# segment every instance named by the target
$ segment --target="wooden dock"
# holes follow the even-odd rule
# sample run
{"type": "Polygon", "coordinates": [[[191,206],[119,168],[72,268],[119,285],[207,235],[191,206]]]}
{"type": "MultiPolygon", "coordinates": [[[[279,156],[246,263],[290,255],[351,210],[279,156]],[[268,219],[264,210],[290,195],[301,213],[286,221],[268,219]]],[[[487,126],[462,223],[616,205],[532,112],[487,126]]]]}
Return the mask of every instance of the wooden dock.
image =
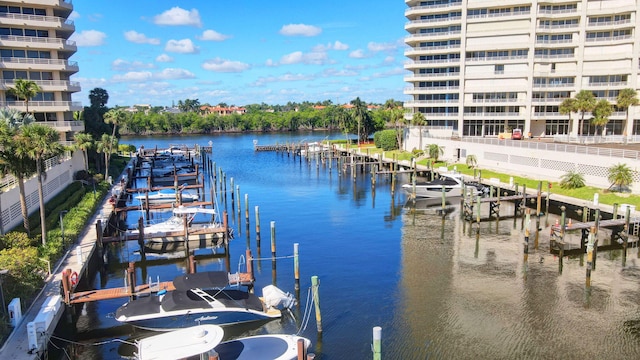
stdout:
{"type": "Polygon", "coordinates": [[[557,255],[563,256],[585,254],[590,234],[597,234],[599,229],[607,229],[611,231],[610,238],[606,241],[599,241],[595,238],[595,251],[604,251],[620,249],[625,249],[630,246],[637,246],[640,242],[638,239],[634,240],[630,240],[630,235],[639,235],[633,233],[631,229],[636,227],[640,223],[640,219],[620,218],[586,222],[575,222],[571,221],[564,224],[555,224],[551,226],[550,241],[550,252],[557,255]],[[580,244],[567,243],[565,234],[580,231],[580,244]]]}
{"type": "MultiPolygon", "coordinates": [[[[148,284],[136,285],[133,294],[129,287],[124,287],[103,289],[75,292],[70,295],[69,304],[76,304],[96,301],[130,297],[148,296],[163,290],[170,291],[174,291],[175,287],[172,281],[163,282],[148,284]]],[[[234,280],[230,281],[230,285],[237,285],[248,286],[254,283],[249,273],[240,273],[234,280]]]]}

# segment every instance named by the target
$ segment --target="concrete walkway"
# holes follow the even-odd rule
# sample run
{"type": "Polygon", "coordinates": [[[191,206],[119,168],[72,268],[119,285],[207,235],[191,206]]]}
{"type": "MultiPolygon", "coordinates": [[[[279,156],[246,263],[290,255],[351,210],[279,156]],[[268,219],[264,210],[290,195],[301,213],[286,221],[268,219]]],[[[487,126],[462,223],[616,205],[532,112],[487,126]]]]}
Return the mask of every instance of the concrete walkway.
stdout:
{"type": "Polygon", "coordinates": [[[101,219],[102,225],[106,224],[113,209],[113,204],[108,203],[110,193],[102,201],[98,208],[77,240],[58,263],[46,280],[44,287],[29,308],[23,314],[21,321],[11,334],[0,350],[0,359],[38,359],[38,355],[42,353],[48,344],[45,342],[53,332],[64,312],[65,306],[61,306],[46,332],[46,336],[39,337],[37,350],[30,349],[27,328],[27,324],[36,318],[42,306],[48,298],[52,296],[61,295],[61,283],[63,271],[67,269],[77,273],[82,277],[85,273],[88,259],[90,259],[96,249],[96,222],[101,219]]]}

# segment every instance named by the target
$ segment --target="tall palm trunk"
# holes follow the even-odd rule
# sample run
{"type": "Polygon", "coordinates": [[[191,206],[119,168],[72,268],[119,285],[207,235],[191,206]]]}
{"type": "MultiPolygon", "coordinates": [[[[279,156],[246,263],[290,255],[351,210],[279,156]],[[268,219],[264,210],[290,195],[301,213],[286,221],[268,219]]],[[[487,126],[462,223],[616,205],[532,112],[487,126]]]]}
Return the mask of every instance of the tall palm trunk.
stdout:
{"type": "Polygon", "coordinates": [[[108,181],[109,163],[108,165],[109,159],[108,161],[109,156],[105,151],[104,157],[105,175],[105,181],[108,181]]]}
{"type": "Polygon", "coordinates": [[[23,220],[23,226],[29,238],[31,236],[27,204],[26,201],[26,196],[25,192],[24,179],[22,175],[17,175],[18,184],[19,192],[19,198],[21,209],[23,220]]]}
{"type": "Polygon", "coordinates": [[[36,159],[37,162],[36,167],[37,171],[38,191],[39,196],[40,216],[40,220],[41,224],[40,224],[42,240],[42,244],[45,245],[46,243],[46,223],[45,208],[43,188],[42,178],[41,161],[36,159]]]}

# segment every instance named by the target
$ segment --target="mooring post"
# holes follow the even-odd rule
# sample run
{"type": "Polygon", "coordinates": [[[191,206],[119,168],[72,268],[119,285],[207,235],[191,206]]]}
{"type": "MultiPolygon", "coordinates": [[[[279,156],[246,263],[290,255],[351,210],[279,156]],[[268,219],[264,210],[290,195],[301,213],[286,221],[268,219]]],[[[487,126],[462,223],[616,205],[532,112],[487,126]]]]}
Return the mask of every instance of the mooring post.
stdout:
{"type": "Polygon", "coordinates": [[[256,244],[259,249],[261,241],[260,230],[260,223],[259,210],[259,206],[255,206],[254,209],[255,214],[255,218],[256,226],[255,224],[256,238],[256,244]]]}
{"type": "Polygon", "coordinates": [[[235,199],[234,188],[235,190],[234,183],[234,179],[232,176],[230,179],[231,198],[231,202],[234,207],[235,205],[235,199]]]}
{"type": "Polygon", "coordinates": [[[297,360],[306,360],[307,358],[307,350],[304,339],[298,339],[296,344],[297,348],[297,360]]]}
{"type": "Polygon", "coordinates": [[[478,195],[476,197],[476,207],[477,205],[476,214],[476,221],[478,225],[478,231],[481,219],[481,197],[482,196],[478,195]]]}
{"type": "Polygon", "coordinates": [[[381,350],[381,346],[382,328],[379,326],[377,326],[373,328],[373,343],[372,347],[373,355],[373,360],[380,360],[382,359],[381,350]]]}
{"type": "Polygon", "coordinates": [[[127,270],[127,279],[129,287],[130,300],[134,300],[135,298],[136,279],[135,278],[135,263],[130,261],[127,270]]]}
{"type": "Polygon", "coordinates": [[[442,211],[442,215],[445,216],[446,202],[446,189],[444,185],[441,188],[441,201],[442,211]]]}
{"type": "Polygon", "coordinates": [[[530,209],[526,209],[525,222],[526,226],[525,227],[524,251],[524,263],[526,264],[528,261],[529,244],[530,230],[530,209]]]}
{"type": "Polygon", "coordinates": [[[247,249],[245,250],[247,265],[247,271],[251,279],[251,282],[255,281],[254,273],[253,268],[253,260],[251,249],[247,249]]]}
{"type": "Polygon", "coordinates": [[[71,269],[65,269],[62,274],[62,284],[65,304],[69,305],[70,303],[70,293],[71,287],[69,278],[70,278],[71,273],[71,269]]]}
{"type": "Polygon", "coordinates": [[[624,250],[623,257],[623,267],[626,263],[627,251],[628,247],[628,243],[630,228],[629,229],[630,223],[630,213],[631,209],[630,206],[626,206],[625,219],[625,223],[623,233],[623,252],[624,250]]]}
{"type": "Polygon", "coordinates": [[[322,334],[322,321],[320,308],[319,289],[319,281],[318,276],[312,276],[311,280],[312,284],[312,294],[315,308],[315,312],[317,325],[317,331],[322,334]]]}
{"type": "Polygon", "coordinates": [[[237,216],[239,220],[241,216],[241,208],[240,191],[240,186],[238,185],[236,185],[236,191],[237,209],[237,216]]]}
{"type": "Polygon", "coordinates": [[[249,198],[248,194],[245,194],[245,215],[246,229],[247,235],[249,232],[250,223],[249,216],[249,198]]]}
{"type": "Polygon", "coordinates": [[[591,272],[593,268],[594,250],[595,238],[596,232],[596,228],[597,227],[593,226],[590,228],[590,232],[588,236],[587,251],[587,257],[586,280],[586,287],[590,289],[591,283],[591,272]]]}
{"type": "Polygon", "coordinates": [[[276,236],[275,221],[271,221],[270,223],[271,235],[271,247],[272,259],[275,259],[276,255],[276,236]]]}
{"type": "Polygon", "coordinates": [[[618,203],[615,203],[613,204],[612,219],[615,220],[618,218],[618,203]]]}
{"type": "Polygon", "coordinates": [[[294,274],[295,286],[295,290],[299,290],[300,288],[299,267],[299,243],[294,243],[294,274]]]}
{"type": "Polygon", "coordinates": [[[141,253],[144,253],[144,220],[142,216],[140,216],[138,220],[138,244],[140,248],[141,253]]]}
{"type": "Polygon", "coordinates": [[[197,271],[196,267],[196,263],[195,256],[193,255],[189,255],[188,260],[189,270],[189,274],[195,274],[197,271]]]}

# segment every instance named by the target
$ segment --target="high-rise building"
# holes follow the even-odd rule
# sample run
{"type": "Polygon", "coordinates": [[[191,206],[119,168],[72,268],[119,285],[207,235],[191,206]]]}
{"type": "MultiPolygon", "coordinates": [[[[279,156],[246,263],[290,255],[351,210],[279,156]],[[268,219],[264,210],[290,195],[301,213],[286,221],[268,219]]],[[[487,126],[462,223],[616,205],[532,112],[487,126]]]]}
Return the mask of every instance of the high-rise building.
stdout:
{"type": "MultiPolygon", "coordinates": [[[[632,0],[557,0],[535,1],[473,0],[405,0],[407,22],[405,28],[409,33],[405,40],[409,47],[404,54],[410,59],[404,67],[413,73],[404,79],[411,85],[404,92],[413,99],[404,103],[407,110],[424,113],[429,125],[452,128],[459,136],[493,136],[509,129],[519,128],[531,136],[577,135],[581,116],[574,112],[568,114],[560,110],[560,103],[583,90],[591,91],[599,100],[606,99],[614,106],[606,128],[606,134],[640,134],[640,115],[635,106],[629,108],[628,123],[626,109],[616,107],[616,98],[622,89],[638,89],[640,38],[636,30],[640,3],[632,0]]],[[[587,113],[581,134],[594,134],[597,129],[590,121],[592,115],[587,113]]]]}
{"type": "Polygon", "coordinates": [[[28,111],[33,114],[37,122],[50,126],[60,131],[60,141],[73,141],[73,133],[84,130],[83,122],[74,120],[74,112],[82,110],[81,102],[72,102],[72,93],[80,91],[79,82],[70,81],[71,75],[78,72],[78,64],[70,59],[77,50],[76,42],[68,40],[75,30],[74,22],[68,19],[73,10],[72,0],[0,0],[0,69],[2,76],[0,90],[0,106],[6,106],[26,111],[28,105],[28,111]],[[7,90],[15,86],[15,79],[27,79],[33,81],[43,89],[26,104],[7,90]]]}

